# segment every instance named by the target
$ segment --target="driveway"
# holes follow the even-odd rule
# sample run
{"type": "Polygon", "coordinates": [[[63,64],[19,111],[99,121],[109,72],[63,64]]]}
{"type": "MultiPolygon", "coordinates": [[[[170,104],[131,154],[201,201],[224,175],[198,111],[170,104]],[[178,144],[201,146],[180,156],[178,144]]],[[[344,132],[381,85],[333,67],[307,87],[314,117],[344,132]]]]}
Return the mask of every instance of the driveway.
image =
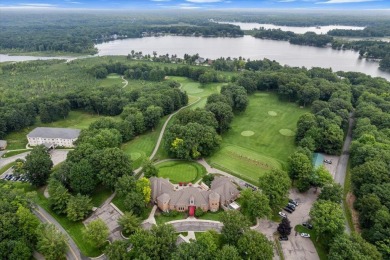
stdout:
{"type": "Polygon", "coordinates": [[[62,150],[51,150],[50,152],[50,156],[54,166],[66,160],[67,156],[67,155],[70,150],[60,149],[62,150]]]}

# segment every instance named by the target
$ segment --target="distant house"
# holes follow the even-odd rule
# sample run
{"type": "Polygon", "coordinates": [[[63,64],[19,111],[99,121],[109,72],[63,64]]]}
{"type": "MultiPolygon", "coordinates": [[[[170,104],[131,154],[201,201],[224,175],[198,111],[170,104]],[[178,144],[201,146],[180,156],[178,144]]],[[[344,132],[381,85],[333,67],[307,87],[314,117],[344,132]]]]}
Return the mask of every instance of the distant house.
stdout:
{"type": "Polygon", "coordinates": [[[199,57],[199,58],[195,60],[195,64],[199,65],[204,63],[206,60],[203,58],[199,57]]]}
{"type": "Polygon", "coordinates": [[[211,188],[207,191],[197,187],[186,187],[176,191],[174,185],[170,183],[168,179],[154,177],[150,178],[152,194],[152,201],[157,204],[160,210],[165,211],[175,210],[180,212],[189,211],[190,215],[193,215],[195,209],[200,208],[204,211],[211,211],[213,212],[218,211],[221,205],[227,207],[232,202],[236,200],[239,195],[239,192],[236,186],[226,177],[216,177],[211,184],[211,188]]]}
{"type": "Polygon", "coordinates": [[[81,130],[77,129],[61,128],[40,127],[36,128],[27,135],[28,143],[31,146],[44,145],[48,148],[53,148],[57,146],[68,147],[74,147],[74,141],[76,141],[80,134],[81,130]]]}
{"type": "Polygon", "coordinates": [[[0,150],[5,150],[7,146],[7,141],[5,140],[0,140],[0,150]]]}

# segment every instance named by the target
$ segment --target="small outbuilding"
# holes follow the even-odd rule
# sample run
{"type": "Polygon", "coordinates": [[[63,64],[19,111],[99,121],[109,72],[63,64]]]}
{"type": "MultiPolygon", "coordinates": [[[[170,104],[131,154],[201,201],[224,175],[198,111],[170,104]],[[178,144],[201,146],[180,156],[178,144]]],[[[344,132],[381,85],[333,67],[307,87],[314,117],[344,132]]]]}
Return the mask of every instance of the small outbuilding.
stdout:
{"type": "Polygon", "coordinates": [[[7,146],[7,141],[5,140],[0,140],[0,150],[5,150],[7,146]]]}

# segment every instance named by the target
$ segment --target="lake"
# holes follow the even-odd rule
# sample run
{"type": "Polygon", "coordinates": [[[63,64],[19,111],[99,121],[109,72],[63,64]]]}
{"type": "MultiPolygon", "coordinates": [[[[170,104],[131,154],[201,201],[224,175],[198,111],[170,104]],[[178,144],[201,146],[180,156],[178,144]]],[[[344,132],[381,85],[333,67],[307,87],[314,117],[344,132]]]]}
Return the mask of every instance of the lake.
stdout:
{"type": "MultiPolygon", "coordinates": [[[[376,77],[383,77],[390,81],[390,74],[379,70],[377,62],[364,59],[359,59],[358,53],[350,50],[342,51],[334,50],[330,48],[320,48],[307,46],[293,45],[286,41],[277,41],[273,40],[257,39],[251,36],[247,36],[236,38],[216,38],[196,37],[174,36],[165,36],[161,37],[150,37],[126,39],[107,42],[95,45],[99,51],[97,55],[101,56],[110,55],[128,55],[132,50],[141,51],[145,54],[152,54],[154,50],[160,55],[169,53],[169,55],[176,54],[181,58],[186,54],[194,54],[198,53],[201,57],[215,59],[221,57],[240,57],[253,60],[267,58],[278,62],[284,65],[309,68],[314,67],[332,68],[333,71],[352,71],[361,72],[376,77]]],[[[59,58],[69,60],[69,57],[45,57],[23,56],[11,56],[0,54],[0,61],[16,61],[59,58]]]]}
{"type": "Polygon", "coordinates": [[[258,39],[251,36],[247,36],[236,38],[216,38],[196,37],[174,36],[165,36],[161,37],[149,37],[119,40],[104,43],[96,45],[99,51],[98,55],[102,56],[107,55],[127,55],[133,50],[152,55],[154,50],[159,55],[168,54],[177,54],[180,58],[187,54],[194,54],[198,53],[201,57],[215,59],[221,57],[240,57],[253,60],[267,58],[278,62],[285,65],[310,68],[315,67],[332,68],[333,71],[352,71],[361,72],[376,77],[383,77],[390,81],[390,74],[382,71],[378,69],[378,62],[360,59],[358,53],[350,50],[341,51],[328,48],[321,48],[297,45],[293,45],[286,41],[281,41],[258,39]]]}
{"type": "Polygon", "coordinates": [[[310,31],[319,34],[325,34],[329,31],[335,29],[343,29],[358,30],[362,30],[366,27],[347,26],[337,25],[332,25],[316,27],[317,26],[306,27],[284,26],[275,25],[271,24],[249,23],[235,22],[219,22],[217,23],[226,24],[230,24],[239,26],[243,30],[247,30],[260,29],[258,28],[263,27],[266,29],[280,29],[283,31],[291,31],[298,34],[303,34],[310,31]]]}

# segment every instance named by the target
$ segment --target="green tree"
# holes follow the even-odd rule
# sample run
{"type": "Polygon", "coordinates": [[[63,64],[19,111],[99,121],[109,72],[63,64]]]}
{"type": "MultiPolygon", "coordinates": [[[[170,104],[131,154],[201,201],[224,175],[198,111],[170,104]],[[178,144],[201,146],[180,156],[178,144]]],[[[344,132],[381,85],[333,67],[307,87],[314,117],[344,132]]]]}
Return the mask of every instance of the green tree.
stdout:
{"type": "Polygon", "coordinates": [[[25,235],[27,239],[31,244],[35,244],[36,242],[36,230],[40,223],[37,217],[28,209],[21,205],[19,205],[17,212],[16,210],[16,215],[18,219],[18,227],[25,235]]]}
{"type": "Polygon", "coordinates": [[[49,204],[52,210],[58,214],[65,214],[67,209],[67,205],[69,200],[71,197],[70,193],[68,191],[60,182],[55,179],[51,178],[49,181],[48,190],[50,196],[48,200],[49,200],[49,204]]]}
{"type": "Polygon", "coordinates": [[[135,191],[131,191],[124,197],[124,201],[125,207],[123,208],[127,211],[131,211],[135,213],[136,215],[141,216],[143,212],[145,209],[145,204],[144,200],[145,198],[142,193],[135,191]]]}
{"type": "Polygon", "coordinates": [[[263,192],[259,191],[254,191],[251,189],[245,189],[241,192],[240,196],[242,201],[241,205],[243,214],[248,217],[252,222],[256,221],[256,218],[270,217],[272,213],[272,211],[269,205],[269,200],[267,196],[263,192]]]}
{"type": "Polygon", "coordinates": [[[135,215],[131,212],[125,212],[118,220],[118,224],[120,225],[122,229],[124,234],[127,236],[133,234],[136,230],[140,228],[141,220],[135,215]]]}
{"type": "Polygon", "coordinates": [[[242,259],[239,254],[237,248],[231,245],[224,245],[221,249],[216,256],[216,259],[219,260],[240,260],[242,259]]]}
{"type": "Polygon", "coordinates": [[[337,235],[343,233],[345,221],[342,209],[340,204],[329,201],[320,200],[320,201],[315,202],[310,212],[311,221],[314,229],[318,235],[317,239],[321,237],[322,239],[326,238],[330,240],[337,235]]]}
{"type": "Polygon", "coordinates": [[[13,174],[17,176],[19,176],[25,174],[24,163],[25,165],[25,160],[21,159],[17,159],[16,161],[15,159],[15,165],[12,166],[13,174]]]}
{"type": "Polygon", "coordinates": [[[290,178],[294,180],[298,180],[298,189],[301,191],[305,191],[309,189],[310,187],[310,182],[312,174],[313,168],[312,164],[309,158],[304,154],[299,152],[295,152],[292,156],[290,156],[288,160],[289,164],[289,172],[290,178]]]}
{"type": "Polygon", "coordinates": [[[149,129],[154,129],[158,124],[163,114],[163,110],[161,107],[157,106],[149,106],[144,113],[144,123],[146,128],[149,129]]]}
{"type": "Polygon", "coordinates": [[[136,179],[134,176],[130,175],[125,175],[121,177],[119,177],[117,182],[115,186],[115,189],[119,197],[124,197],[129,193],[133,191],[136,191],[136,179]]]}
{"type": "Polygon", "coordinates": [[[82,231],[84,239],[92,246],[99,248],[103,246],[108,238],[109,234],[109,230],[107,226],[104,222],[104,221],[98,218],[98,219],[94,220],[87,224],[84,230],[82,231]]]}
{"type": "Polygon", "coordinates": [[[143,169],[144,175],[146,178],[150,178],[158,175],[158,170],[153,164],[150,160],[146,160],[143,165],[143,169]]]}
{"type": "Polygon", "coordinates": [[[105,129],[87,129],[82,131],[79,137],[76,142],[76,144],[88,143],[92,145],[97,149],[111,148],[118,147],[122,142],[122,137],[119,131],[115,129],[109,129],[103,128],[105,129]]]}
{"type": "Polygon", "coordinates": [[[249,230],[244,233],[239,239],[237,245],[238,250],[243,258],[248,259],[272,259],[274,254],[273,252],[273,248],[272,244],[263,234],[258,232],[254,230],[249,230]]]}
{"type": "Polygon", "coordinates": [[[323,187],[319,196],[318,199],[324,200],[328,200],[337,203],[341,203],[342,198],[343,194],[343,190],[341,185],[339,184],[334,183],[332,184],[328,184],[323,187]]]}
{"type": "Polygon", "coordinates": [[[128,241],[126,240],[116,240],[107,246],[104,252],[108,259],[119,260],[124,260],[129,259],[129,255],[128,250],[129,246],[130,246],[128,241]]]}
{"type": "Polygon", "coordinates": [[[266,196],[268,197],[270,206],[275,209],[280,206],[287,201],[288,196],[288,192],[291,185],[291,181],[289,177],[287,172],[278,169],[274,169],[268,172],[267,172],[259,178],[259,187],[266,196]]]}
{"type": "Polygon", "coordinates": [[[303,86],[302,86],[300,90],[298,92],[298,96],[300,103],[304,106],[306,106],[308,104],[310,104],[316,100],[318,100],[320,96],[320,90],[311,85],[307,84],[303,86]]]}
{"type": "Polygon", "coordinates": [[[139,179],[136,182],[136,189],[138,193],[142,194],[144,198],[143,200],[145,204],[148,204],[150,202],[151,196],[150,180],[144,177],[139,179]]]}
{"type": "Polygon", "coordinates": [[[175,230],[172,225],[166,224],[163,225],[153,226],[150,231],[143,230],[141,229],[137,231],[131,236],[130,236],[129,240],[132,245],[132,249],[130,252],[131,258],[150,259],[171,259],[171,254],[175,251],[176,247],[176,243],[177,235],[175,230]]]}
{"type": "Polygon", "coordinates": [[[218,123],[218,126],[217,131],[220,133],[226,132],[229,128],[234,116],[232,110],[232,109],[227,103],[221,102],[218,102],[214,103],[208,103],[205,108],[209,111],[213,113],[218,123]]]}
{"type": "Polygon", "coordinates": [[[38,238],[37,246],[37,250],[45,256],[45,259],[54,260],[65,259],[65,254],[68,247],[67,244],[67,238],[64,234],[57,230],[53,224],[41,224],[37,230],[38,238]]]}
{"type": "Polygon", "coordinates": [[[222,228],[221,233],[223,241],[227,244],[234,245],[236,245],[239,238],[248,230],[249,230],[249,223],[245,216],[243,215],[238,211],[225,211],[221,216],[221,221],[224,225],[222,228]]]}
{"type": "Polygon", "coordinates": [[[289,222],[288,218],[283,218],[280,224],[279,224],[277,229],[280,235],[283,236],[287,236],[291,234],[291,230],[292,228],[290,224],[290,220],[289,222]]]}
{"type": "Polygon", "coordinates": [[[124,175],[128,174],[128,175],[132,174],[131,162],[129,158],[123,151],[118,148],[108,148],[96,153],[94,157],[94,166],[95,164],[98,171],[98,177],[101,182],[105,185],[109,187],[114,188],[118,178],[124,175]]]}
{"type": "Polygon", "coordinates": [[[45,185],[50,174],[51,169],[53,165],[49,154],[44,146],[40,145],[33,148],[30,154],[26,155],[26,160],[24,164],[24,169],[26,173],[26,177],[28,178],[33,185],[39,187],[45,185]]]}
{"type": "Polygon", "coordinates": [[[322,188],[323,187],[326,185],[332,184],[334,182],[333,179],[332,175],[329,172],[323,165],[322,165],[315,169],[313,176],[312,174],[312,178],[311,182],[313,186],[322,188]]]}
{"type": "Polygon", "coordinates": [[[74,163],[70,169],[69,177],[69,181],[71,190],[75,193],[80,193],[84,195],[89,195],[93,192],[96,187],[98,181],[94,169],[90,163],[86,159],[82,159],[80,162],[74,163]]]}
{"type": "Polygon", "coordinates": [[[374,245],[372,245],[367,242],[356,233],[352,233],[350,236],[346,234],[342,234],[336,237],[330,245],[329,254],[329,259],[340,260],[353,260],[357,259],[372,260],[379,260],[383,258],[374,245]]]}
{"type": "Polygon", "coordinates": [[[77,194],[76,196],[72,196],[69,200],[67,204],[67,208],[66,210],[68,219],[72,221],[76,221],[84,219],[88,214],[91,211],[92,207],[91,198],[85,195],[77,194]]]}

